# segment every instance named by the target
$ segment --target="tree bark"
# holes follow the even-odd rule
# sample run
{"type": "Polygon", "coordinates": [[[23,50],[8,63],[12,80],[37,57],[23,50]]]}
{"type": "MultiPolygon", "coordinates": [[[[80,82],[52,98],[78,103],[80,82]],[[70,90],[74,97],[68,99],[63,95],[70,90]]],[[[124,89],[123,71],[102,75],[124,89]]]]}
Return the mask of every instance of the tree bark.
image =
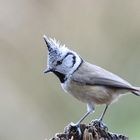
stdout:
{"type": "Polygon", "coordinates": [[[89,125],[82,124],[81,123],[79,127],[74,126],[70,125],[66,126],[66,128],[65,128],[63,133],[58,133],[54,135],[56,136],[50,139],[51,140],[128,140],[128,137],[124,136],[125,135],[116,134],[109,132],[107,127],[102,123],[96,120],[96,121],[91,122],[89,125]]]}

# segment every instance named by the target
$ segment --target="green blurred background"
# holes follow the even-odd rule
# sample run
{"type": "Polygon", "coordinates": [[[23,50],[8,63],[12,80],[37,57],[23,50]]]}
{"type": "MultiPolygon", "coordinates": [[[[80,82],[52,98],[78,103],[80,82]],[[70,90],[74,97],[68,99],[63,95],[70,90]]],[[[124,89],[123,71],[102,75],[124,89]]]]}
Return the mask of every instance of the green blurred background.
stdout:
{"type": "MultiPolygon", "coordinates": [[[[43,140],[51,137],[57,132],[62,132],[65,126],[72,121],[75,122],[86,112],[86,105],[78,101],[69,95],[64,93],[57,78],[53,74],[45,75],[43,72],[47,65],[47,50],[42,38],[44,34],[59,40],[67,46],[76,51],[84,58],[90,62],[116,73],[134,85],[140,86],[140,1],[136,0],[115,0],[102,1],[94,0],[42,0],[0,0],[0,83],[0,140],[43,140]]],[[[106,115],[104,121],[112,132],[122,133],[130,137],[131,140],[140,140],[140,98],[129,94],[127,96],[123,97],[116,103],[110,106],[106,115]]],[[[98,118],[105,106],[97,106],[95,114],[88,117],[85,121],[85,123],[89,123],[92,119],[98,118]]]]}

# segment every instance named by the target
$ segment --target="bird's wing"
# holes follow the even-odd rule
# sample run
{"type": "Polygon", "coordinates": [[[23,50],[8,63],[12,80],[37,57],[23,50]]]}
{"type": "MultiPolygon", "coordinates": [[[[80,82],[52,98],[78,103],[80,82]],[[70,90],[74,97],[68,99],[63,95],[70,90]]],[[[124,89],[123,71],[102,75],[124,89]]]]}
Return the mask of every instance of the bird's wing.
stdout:
{"type": "Polygon", "coordinates": [[[78,70],[73,74],[72,79],[74,81],[84,85],[91,85],[89,86],[93,85],[106,86],[114,88],[124,89],[128,90],[133,91],[136,89],[130,84],[129,83],[118,76],[110,72],[95,65],[89,64],[91,63],[84,62],[78,70]]]}

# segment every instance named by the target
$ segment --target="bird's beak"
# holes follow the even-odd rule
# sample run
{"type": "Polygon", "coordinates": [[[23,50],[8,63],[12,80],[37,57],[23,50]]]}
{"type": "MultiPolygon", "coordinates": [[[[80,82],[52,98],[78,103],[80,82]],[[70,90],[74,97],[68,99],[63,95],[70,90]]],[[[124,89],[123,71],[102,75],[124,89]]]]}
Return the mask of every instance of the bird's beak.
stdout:
{"type": "Polygon", "coordinates": [[[52,69],[48,68],[44,70],[44,72],[45,74],[53,71],[52,69]]]}

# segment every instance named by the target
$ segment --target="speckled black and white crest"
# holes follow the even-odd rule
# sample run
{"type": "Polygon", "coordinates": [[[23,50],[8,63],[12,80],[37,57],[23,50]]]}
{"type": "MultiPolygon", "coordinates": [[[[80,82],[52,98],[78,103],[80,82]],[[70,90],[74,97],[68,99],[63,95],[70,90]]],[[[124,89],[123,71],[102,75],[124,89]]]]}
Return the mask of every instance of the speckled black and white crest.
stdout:
{"type": "Polygon", "coordinates": [[[66,45],[61,45],[59,41],[57,41],[54,39],[49,38],[45,36],[44,35],[44,39],[48,48],[48,65],[47,72],[49,68],[49,71],[54,72],[58,72],[62,74],[67,75],[71,73],[78,67],[81,62],[81,59],[77,53],[73,51],[68,49],[68,48],[64,46],[66,45]]]}
{"type": "Polygon", "coordinates": [[[69,51],[70,53],[70,50],[69,49],[64,46],[66,45],[61,45],[59,41],[56,41],[56,39],[48,38],[45,36],[44,37],[45,41],[47,45],[49,53],[48,51],[48,67],[50,68],[54,67],[55,64],[56,66],[56,59],[58,61],[64,57],[69,51]]]}

